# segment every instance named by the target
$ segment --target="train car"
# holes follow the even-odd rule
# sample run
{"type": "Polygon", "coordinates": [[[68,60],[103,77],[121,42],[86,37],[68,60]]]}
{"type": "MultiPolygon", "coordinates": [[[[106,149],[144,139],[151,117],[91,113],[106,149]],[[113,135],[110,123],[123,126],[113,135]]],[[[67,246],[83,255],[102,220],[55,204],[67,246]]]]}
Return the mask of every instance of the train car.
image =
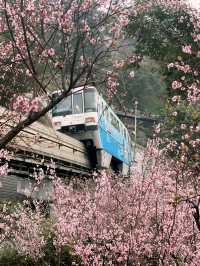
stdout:
{"type": "MultiPolygon", "coordinates": [[[[103,98],[98,92],[96,88],[92,86],[85,87],[79,87],[72,90],[70,95],[54,107],[52,111],[52,121],[55,128],[57,130],[67,134],[85,143],[86,147],[88,148],[93,168],[104,169],[112,168],[115,172],[120,172],[124,175],[127,175],[134,159],[133,148],[133,144],[127,129],[119,118],[115,114],[113,110],[111,109],[103,98]]],[[[60,93],[57,91],[52,94],[54,98],[60,93]]]]}

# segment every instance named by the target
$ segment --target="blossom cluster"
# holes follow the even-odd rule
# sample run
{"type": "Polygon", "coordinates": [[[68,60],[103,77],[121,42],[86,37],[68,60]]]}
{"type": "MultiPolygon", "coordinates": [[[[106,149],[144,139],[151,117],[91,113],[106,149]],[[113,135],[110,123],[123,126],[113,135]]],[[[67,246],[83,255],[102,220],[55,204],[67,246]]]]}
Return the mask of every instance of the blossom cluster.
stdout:
{"type": "Polygon", "coordinates": [[[12,105],[12,110],[22,114],[26,114],[32,112],[38,112],[40,110],[41,106],[41,101],[40,97],[35,97],[34,99],[30,99],[25,96],[21,95],[17,96],[12,105]]]}
{"type": "Polygon", "coordinates": [[[1,149],[0,152],[0,176],[7,176],[7,175],[9,171],[9,167],[8,162],[9,162],[11,158],[11,154],[6,150],[5,149],[1,149]]]}
{"type": "Polygon", "coordinates": [[[12,243],[12,247],[20,254],[31,257],[37,260],[37,259],[43,255],[42,251],[45,244],[45,240],[43,231],[43,227],[45,223],[44,215],[40,212],[38,203],[35,204],[36,209],[35,213],[29,206],[30,205],[28,201],[23,204],[16,206],[13,211],[10,210],[9,205],[5,203],[2,207],[0,214],[1,223],[0,228],[1,226],[1,233],[0,238],[1,244],[12,243]]]}
{"type": "Polygon", "coordinates": [[[187,203],[187,199],[196,195],[195,192],[190,184],[182,186],[176,182],[179,175],[177,169],[172,167],[173,163],[161,160],[162,154],[156,148],[151,146],[150,150],[145,153],[145,157],[142,174],[135,171],[129,181],[125,181],[121,179],[105,172],[92,184],[92,182],[79,191],[74,190],[72,186],[67,186],[60,180],[55,181],[55,193],[53,207],[53,212],[56,219],[55,230],[56,238],[54,243],[58,246],[67,245],[73,245],[75,252],[80,255],[83,261],[84,265],[104,265],[105,263],[109,265],[145,265],[153,261],[167,265],[175,265],[176,260],[186,263],[183,265],[195,265],[199,257],[199,251],[192,252],[199,244],[198,230],[194,225],[192,207],[187,203]]]}
{"type": "Polygon", "coordinates": [[[108,97],[110,100],[113,96],[114,95],[118,92],[117,91],[119,85],[118,78],[117,74],[110,71],[107,74],[107,83],[108,93],[108,97]]]}

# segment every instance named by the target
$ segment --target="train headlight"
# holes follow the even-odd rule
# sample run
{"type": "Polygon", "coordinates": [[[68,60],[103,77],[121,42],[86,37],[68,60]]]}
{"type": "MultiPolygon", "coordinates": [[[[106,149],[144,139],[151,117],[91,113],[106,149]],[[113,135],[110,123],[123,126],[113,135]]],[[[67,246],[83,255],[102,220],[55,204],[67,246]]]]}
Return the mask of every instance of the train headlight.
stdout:
{"type": "Polygon", "coordinates": [[[89,117],[85,118],[85,123],[96,123],[96,121],[95,117],[89,117]]]}

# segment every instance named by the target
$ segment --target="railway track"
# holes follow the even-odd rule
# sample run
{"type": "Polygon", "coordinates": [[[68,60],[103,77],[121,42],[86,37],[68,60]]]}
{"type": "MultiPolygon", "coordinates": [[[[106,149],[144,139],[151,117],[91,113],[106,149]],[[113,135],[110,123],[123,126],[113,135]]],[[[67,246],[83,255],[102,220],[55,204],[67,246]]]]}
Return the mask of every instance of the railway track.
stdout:
{"type": "MultiPolygon", "coordinates": [[[[57,176],[64,178],[69,178],[76,175],[86,176],[90,176],[91,167],[88,153],[84,145],[80,142],[73,138],[58,132],[55,132],[52,128],[45,126],[39,122],[35,122],[20,133],[8,147],[9,151],[13,151],[13,155],[9,163],[9,176],[4,176],[0,177],[0,199],[6,199],[19,198],[29,193],[33,184],[32,176],[35,170],[41,168],[45,171],[53,161],[57,176]]],[[[45,193],[49,190],[50,184],[46,183],[46,187],[41,190],[39,198],[46,198],[45,193]]]]}

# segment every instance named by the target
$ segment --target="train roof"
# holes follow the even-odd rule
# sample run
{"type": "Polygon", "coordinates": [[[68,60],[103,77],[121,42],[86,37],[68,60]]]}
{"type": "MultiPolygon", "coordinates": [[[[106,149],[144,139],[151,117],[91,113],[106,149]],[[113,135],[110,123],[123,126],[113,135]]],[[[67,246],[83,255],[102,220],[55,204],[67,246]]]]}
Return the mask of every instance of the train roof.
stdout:
{"type": "MultiPolygon", "coordinates": [[[[95,87],[91,85],[86,85],[88,86],[81,86],[73,88],[70,92],[69,90],[69,93],[73,93],[79,91],[85,90],[86,88],[86,90],[89,89],[95,89],[97,91],[96,87],[95,87]]],[[[53,94],[58,93],[58,94],[62,92],[62,90],[56,90],[51,93],[53,94]]]]}

